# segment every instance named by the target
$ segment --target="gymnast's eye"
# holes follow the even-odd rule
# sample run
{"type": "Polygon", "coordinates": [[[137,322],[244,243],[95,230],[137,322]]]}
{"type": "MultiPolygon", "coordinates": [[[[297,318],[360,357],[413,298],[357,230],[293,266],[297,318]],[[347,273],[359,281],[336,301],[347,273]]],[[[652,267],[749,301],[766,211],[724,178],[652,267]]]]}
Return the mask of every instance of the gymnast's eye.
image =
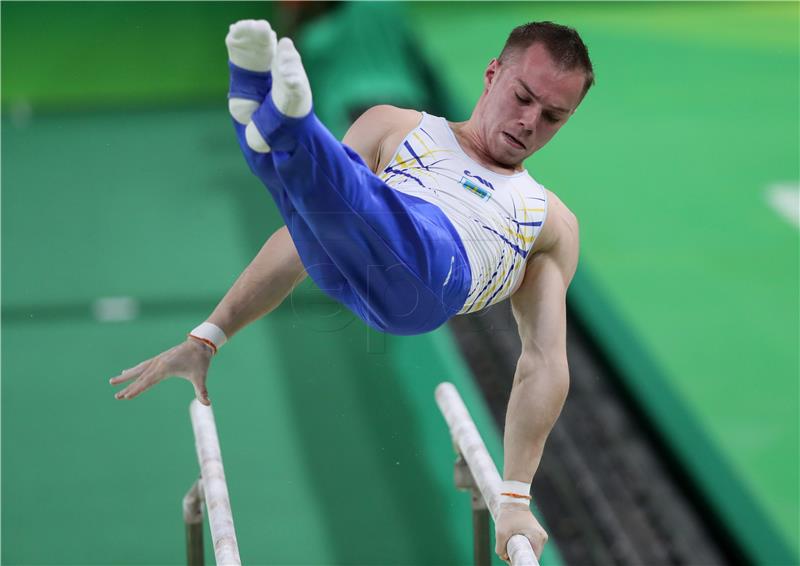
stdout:
{"type": "Polygon", "coordinates": [[[524,98],[519,95],[515,93],[515,95],[518,101],[523,104],[527,104],[530,103],[530,99],[524,98]]]}
{"type": "Polygon", "coordinates": [[[543,116],[547,122],[552,123],[558,122],[560,118],[559,118],[552,114],[548,113],[544,113],[543,116]]]}

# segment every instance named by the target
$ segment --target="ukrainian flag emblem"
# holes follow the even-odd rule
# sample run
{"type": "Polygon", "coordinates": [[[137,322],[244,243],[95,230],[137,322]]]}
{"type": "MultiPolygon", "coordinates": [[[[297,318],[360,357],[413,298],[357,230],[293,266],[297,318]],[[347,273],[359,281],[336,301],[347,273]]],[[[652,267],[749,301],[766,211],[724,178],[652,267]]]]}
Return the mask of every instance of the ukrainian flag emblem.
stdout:
{"type": "Polygon", "coordinates": [[[485,201],[488,201],[491,197],[490,192],[474,183],[474,182],[467,178],[462,176],[460,182],[462,186],[485,201]]]}

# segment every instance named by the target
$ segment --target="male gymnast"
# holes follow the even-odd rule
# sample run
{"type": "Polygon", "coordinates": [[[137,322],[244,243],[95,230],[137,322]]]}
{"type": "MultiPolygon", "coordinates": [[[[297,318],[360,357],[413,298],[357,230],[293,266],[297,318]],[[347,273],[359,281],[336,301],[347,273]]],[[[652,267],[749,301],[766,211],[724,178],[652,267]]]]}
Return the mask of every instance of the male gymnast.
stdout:
{"type": "Polygon", "coordinates": [[[350,309],[368,325],[383,332],[404,335],[431,332],[456,314],[475,312],[510,297],[522,345],[508,406],[504,434],[504,476],[501,510],[496,522],[496,553],[507,562],[506,543],[512,534],[525,534],[539,557],[548,536],[530,511],[530,484],[538,467],[546,439],[563,406],[569,385],[566,345],[566,292],[577,267],[579,250],[578,223],[573,213],[551,192],[538,184],[522,166],[524,160],[546,144],[572,115],[595,80],[586,46],[573,29],[549,22],[535,22],[514,28],[501,53],[484,71],[484,89],[468,121],[456,124],[424,112],[381,105],[366,110],[339,143],[315,117],[310,86],[298,52],[289,38],[278,40],[267,21],[243,20],[232,25],[226,38],[230,72],[229,108],[240,145],[250,169],[267,186],[286,224],[272,235],[205,322],[190,332],[186,341],[110,379],[112,385],[133,381],[115,397],[130,400],[170,375],[190,380],[198,400],[209,406],[206,378],[211,358],[223,343],[246,325],[275,309],[307,274],[327,294],[350,309]]]}

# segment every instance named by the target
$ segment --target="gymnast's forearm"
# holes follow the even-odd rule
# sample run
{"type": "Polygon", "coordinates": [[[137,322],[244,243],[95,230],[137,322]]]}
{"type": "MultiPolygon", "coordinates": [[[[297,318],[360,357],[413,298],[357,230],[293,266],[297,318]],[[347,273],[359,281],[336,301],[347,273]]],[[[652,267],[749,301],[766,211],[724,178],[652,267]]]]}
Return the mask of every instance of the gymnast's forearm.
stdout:
{"type": "Polygon", "coordinates": [[[562,409],[569,387],[569,372],[566,360],[554,359],[548,360],[542,356],[534,359],[530,356],[523,355],[518,363],[506,416],[504,435],[504,479],[530,483],[538,468],[546,440],[562,409]]]}
{"type": "Polygon", "coordinates": [[[275,309],[305,277],[306,273],[287,228],[284,226],[273,234],[262,247],[256,256],[242,273],[211,314],[208,321],[220,327],[229,339],[248,324],[260,318],[275,309]]]}

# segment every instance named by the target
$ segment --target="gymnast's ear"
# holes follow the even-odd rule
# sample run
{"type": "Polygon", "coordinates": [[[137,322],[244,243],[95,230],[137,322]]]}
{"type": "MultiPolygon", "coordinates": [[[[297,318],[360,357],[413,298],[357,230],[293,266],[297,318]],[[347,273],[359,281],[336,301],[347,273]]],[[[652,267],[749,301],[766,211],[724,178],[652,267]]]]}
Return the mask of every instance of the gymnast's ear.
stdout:
{"type": "Polygon", "coordinates": [[[499,59],[493,58],[490,62],[486,69],[484,73],[484,85],[486,91],[495,80],[499,70],[500,64],[499,59]]]}

